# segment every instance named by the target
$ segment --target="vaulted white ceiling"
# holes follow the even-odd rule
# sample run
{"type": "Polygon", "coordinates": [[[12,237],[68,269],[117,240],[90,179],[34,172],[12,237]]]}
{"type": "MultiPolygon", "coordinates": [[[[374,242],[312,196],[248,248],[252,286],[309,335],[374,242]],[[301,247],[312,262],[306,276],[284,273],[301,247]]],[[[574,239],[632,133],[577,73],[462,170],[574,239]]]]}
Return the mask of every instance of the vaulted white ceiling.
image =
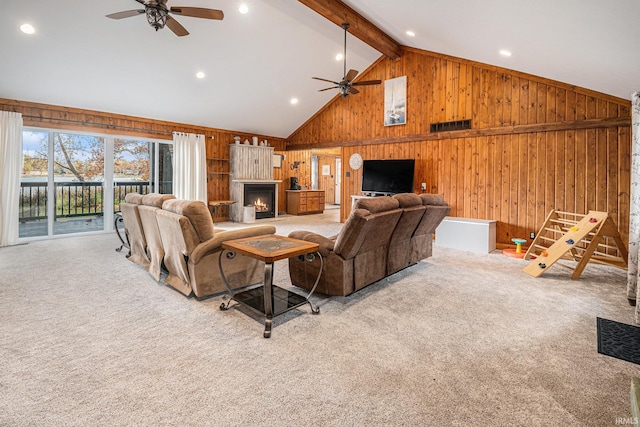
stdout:
{"type": "MultiPolygon", "coordinates": [[[[340,80],[344,66],[334,58],[342,50],[343,30],[295,0],[169,0],[168,6],[191,6],[221,9],[226,13],[223,21],[177,17],[191,35],[179,38],[167,29],[154,32],[142,15],[117,21],[105,18],[105,14],[140,8],[134,0],[3,0],[0,18],[0,97],[53,104],[268,135],[286,137],[335,96],[335,91],[317,92],[326,86],[311,76],[340,80]],[[35,25],[36,33],[28,37],[18,29],[25,21],[35,25]],[[250,7],[246,16],[237,11],[242,2],[250,7]],[[207,74],[203,80],[194,77],[199,70],[207,74]],[[293,96],[299,100],[297,106],[289,103],[293,96]]],[[[517,70],[626,98],[640,88],[640,56],[635,45],[640,41],[640,0],[539,0],[534,2],[518,0],[488,0],[480,2],[464,0],[346,0],[347,3],[401,44],[517,70]],[[509,59],[499,55],[500,48],[513,52],[509,59]],[[416,37],[406,36],[406,29],[416,32],[416,37]]],[[[382,55],[350,34],[347,43],[348,67],[363,71],[382,55]]]]}

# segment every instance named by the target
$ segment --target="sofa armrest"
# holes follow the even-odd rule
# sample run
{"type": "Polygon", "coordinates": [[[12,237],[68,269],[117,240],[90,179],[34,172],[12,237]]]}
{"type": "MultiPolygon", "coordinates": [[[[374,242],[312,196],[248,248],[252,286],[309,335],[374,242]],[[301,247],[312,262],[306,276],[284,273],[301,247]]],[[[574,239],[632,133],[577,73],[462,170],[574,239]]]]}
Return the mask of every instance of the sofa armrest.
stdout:
{"type": "Polygon", "coordinates": [[[290,233],[288,237],[296,239],[302,240],[319,244],[319,251],[323,258],[326,258],[334,250],[335,242],[335,238],[328,238],[324,236],[311,232],[307,231],[295,231],[290,233]]]}
{"type": "Polygon", "coordinates": [[[211,252],[220,251],[222,242],[256,236],[272,234],[275,234],[275,226],[257,226],[255,227],[246,228],[236,230],[220,231],[214,234],[214,237],[198,245],[191,254],[190,258],[195,263],[199,262],[200,258],[211,252]]]}

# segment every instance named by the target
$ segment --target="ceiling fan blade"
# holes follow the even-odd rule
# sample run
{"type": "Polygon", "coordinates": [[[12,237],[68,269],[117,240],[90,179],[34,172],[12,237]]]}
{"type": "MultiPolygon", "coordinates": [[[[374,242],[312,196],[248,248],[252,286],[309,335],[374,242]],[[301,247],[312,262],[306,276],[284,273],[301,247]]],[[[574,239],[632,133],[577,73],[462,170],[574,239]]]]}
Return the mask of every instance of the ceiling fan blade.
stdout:
{"type": "Polygon", "coordinates": [[[349,86],[348,92],[351,94],[358,94],[359,92],[359,90],[358,90],[352,86],[350,88],[349,86]]]}
{"type": "Polygon", "coordinates": [[[139,15],[145,13],[145,9],[139,9],[137,10],[132,10],[119,12],[107,15],[105,16],[112,19],[121,19],[139,15]]]}
{"type": "Polygon", "coordinates": [[[368,81],[360,81],[352,83],[352,85],[377,85],[381,84],[381,80],[370,80],[368,81]]]}
{"type": "Polygon", "coordinates": [[[318,91],[320,92],[329,90],[339,88],[339,86],[334,86],[336,87],[331,87],[319,90],[318,91]]]}
{"type": "Polygon", "coordinates": [[[146,6],[145,0],[134,0],[141,4],[146,6]]]}
{"type": "Polygon", "coordinates": [[[345,80],[348,82],[350,82],[355,78],[359,71],[351,69],[345,76],[344,79],[345,80]]]}
{"type": "Polygon", "coordinates": [[[338,84],[340,83],[326,79],[316,77],[312,77],[312,79],[314,79],[327,82],[332,83],[336,85],[340,85],[338,84]]]}
{"type": "Polygon", "coordinates": [[[203,18],[217,20],[221,20],[225,17],[223,11],[219,10],[203,8],[195,7],[178,7],[171,7],[169,12],[184,16],[203,18]]]}
{"type": "Polygon", "coordinates": [[[189,33],[178,21],[171,17],[172,16],[167,15],[166,26],[178,36],[185,36],[189,34],[189,33]]]}

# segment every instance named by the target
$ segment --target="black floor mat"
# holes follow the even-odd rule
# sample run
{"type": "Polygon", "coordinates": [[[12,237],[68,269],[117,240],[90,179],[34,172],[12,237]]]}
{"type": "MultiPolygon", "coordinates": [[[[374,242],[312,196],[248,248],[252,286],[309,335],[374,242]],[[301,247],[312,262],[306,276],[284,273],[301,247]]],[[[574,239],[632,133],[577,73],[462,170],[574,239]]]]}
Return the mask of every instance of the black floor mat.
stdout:
{"type": "Polygon", "coordinates": [[[640,364],[640,327],[600,318],[597,318],[597,329],[598,353],[606,355],[637,364],[640,364]]]}

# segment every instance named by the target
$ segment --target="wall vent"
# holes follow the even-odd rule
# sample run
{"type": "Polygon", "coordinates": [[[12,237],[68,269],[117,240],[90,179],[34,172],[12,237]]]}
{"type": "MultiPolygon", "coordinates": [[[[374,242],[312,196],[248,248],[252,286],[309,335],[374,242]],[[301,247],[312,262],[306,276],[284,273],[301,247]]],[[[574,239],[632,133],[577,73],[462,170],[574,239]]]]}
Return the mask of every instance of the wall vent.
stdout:
{"type": "Polygon", "coordinates": [[[464,130],[471,129],[471,119],[463,120],[435,123],[430,124],[430,133],[438,132],[451,131],[464,130]]]}

